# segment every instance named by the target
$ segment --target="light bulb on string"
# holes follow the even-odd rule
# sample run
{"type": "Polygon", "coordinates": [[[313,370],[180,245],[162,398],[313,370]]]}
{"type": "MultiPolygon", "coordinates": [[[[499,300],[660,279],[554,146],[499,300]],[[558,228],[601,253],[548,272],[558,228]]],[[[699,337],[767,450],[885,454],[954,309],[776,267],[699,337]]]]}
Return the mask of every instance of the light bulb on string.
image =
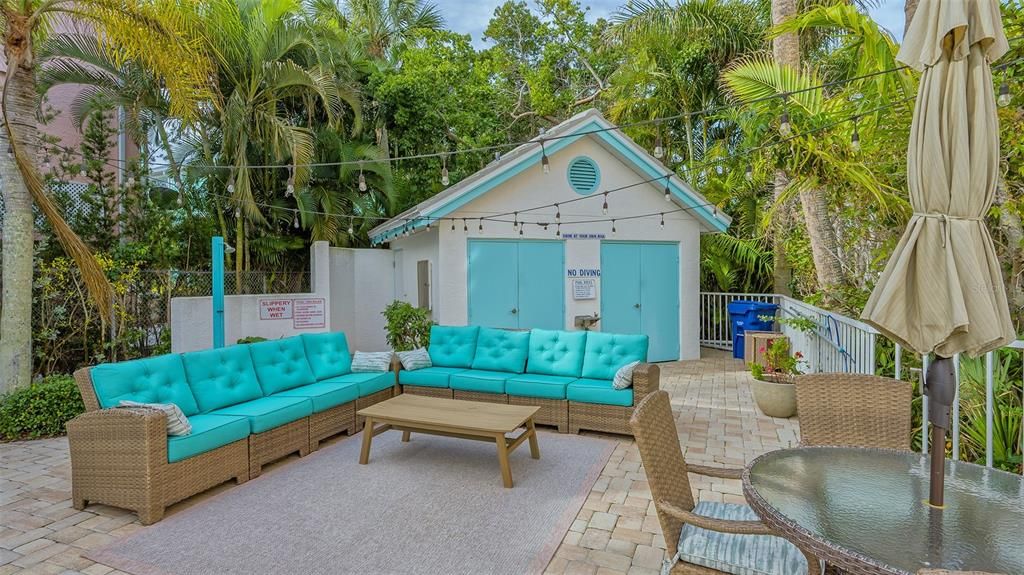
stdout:
{"type": "Polygon", "coordinates": [[[602,213],[605,215],[609,214],[608,213],[608,202],[607,200],[608,196],[608,192],[604,192],[604,198],[602,208],[602,213]]]}
{"type": "Polygon", "coordinates": [[[234,214],[236,219],[241,217],[241,212],[240,208],[236,207],[235,212],[234,214]]]}
{"type": "Polygon", "coordinates": [[[787,104],[788,104],[788,94],[783,94],[782,98],[783,100],[783,110],[780,119],[779,132],[784,137],[789,137],[792,133],[792,127],[790,121],[787,104]]]}
{"type": "Polygon", "coordinates": [[[447,166],[447,155],[442,157],[441,182],[443,186],[449,186],[450,182],[449,172],[447,166]]]}
{"type": "Polygon", "coordinates": [[[358,187],[359,191],[363,192],[367,191],[367,183],[365,177],[363,173],[363,165],[360,161],[359,168],[358,183],[358,187]]]}
{"type": "Polygon", "coordinates": [[[294,195],[295,189],[294,166],[289,171],[289,176],[286,185],[286,189],[285,196],[290,197],[294,195]]]}
{"type": "Polygon", "coordinates": [[[464,233],[468,233],[468,226],[465,218],[463,218],[463,225],[464,233]]]}
{"type": "Polygon", "coordinates": [[[481,217],[478,222],[478,230],[479,232],[483,232],[483,220],[481,217]]]}
{"type": "Polygon", "coordinates": [[[611,232],[613,236],[617,233],[616,226],[616,220],[612,218],[611,223],[611,232]]]}
{"type": "Polygon", "coordinates": [[[355,234],[354,233],[353,218],[350,218],[349,224],[348,227],[347,232],[350,236],[355,234]]]}
{"type": "Polygon", "coordinates": [[[752,164],[748,164],[746,167],[745,172],[745,178],[749,183],[749,181],[753,181],[754,177],[752,164]]]}
{"type": "Polygon", "coordinates": [[[520,226],[519,229],[518,235],[521,236],[523,236],[523,227],[525,226],[520,226]]]}
{"type": "Polygon", "coordinates": [[[557,223],[556,226],[556,237],[561,237],[560,227],[560,223],[557,223]]]}
{"type": "Polygon", "coordinates": [[[659,133],[656,137],[654,146],[653,151],[653,156],[659,160],[663,158],[665,153],[661,134],[659,133]]]}
{"type": "Polygon", "coordinates": [[[518,218],[518,212],[514,212],[513,230],[519,227],[518,218]]]}
{"type": "Polygon", "coordinates": [[[429,232],[431,231],[431,221],[428,219],[426,222],[426,231],[429,232]]]}
{"type": "Polygon", "coordinates": [[[560,222],[561,217],[560,214],[560,209],[558,204],[556,203],[554,206],[556,210],[555,219],[556,222],[560,222]]]}
{"type": "Polygon", "coordinates": [[[671,202],[672,199],[670,187],[670,175],[666,175],[666,181],[664,191],[664,200],[667,202],[671,202]]]}
{"type": "Polygon", "coordinates": [[[1000,84],[997,102],[1000,107],[1006,107],[1010,105],[1012,101],[1012,97],[1010,92],[1010,88],[1006,76],[1006,72],[1004,68],[1002,84],[1000,84]]]}
{"type": "Polygon", "coordinates": [[[455,230],[455,221],[453,218],[451,221],[451,227],[450,231],[454,232],[455,230]]]}
{"type": "Polygon", "coordinates": [[[295,210],[293,220],[293,228],[297,229],[300,227],[299,218],[299,214],[298,210],[295,210]]]}
{"type": "Polygon", "coordinates": [[[541,160],[542,170],[544,174],[548,174],[550,171],[550,164],[549,159],[546,153],[546,149],[545,149],[543,140],[539,143],[541,143],[542,151],[542,155],[541,160]]]}
{"type": "Polygon", "coordinates": [[[660,216],[660,227],[663,229],[665,226],[664,213],[661,213],[660,216]]]}

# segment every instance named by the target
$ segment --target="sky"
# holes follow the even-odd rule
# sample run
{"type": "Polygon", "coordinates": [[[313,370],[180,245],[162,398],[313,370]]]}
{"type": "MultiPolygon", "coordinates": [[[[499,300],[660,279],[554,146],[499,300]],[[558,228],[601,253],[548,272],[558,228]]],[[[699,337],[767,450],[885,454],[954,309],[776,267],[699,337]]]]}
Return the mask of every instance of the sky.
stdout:
{"type": "MultiPolygon", "coordinates": [[[[457,32],[471,35],[475,44],[479,47],[485,45],[482,40],[483,32],[496,7],[506,0],[435,0],[442,12],[450,28],[457,32]]],[[[901,38],[904,18],[903,9],[904,0],[879,0],[877,7],[870,10],[873,17],[884,27],[892,32],[897,38],[901,38]]],[[[626,0],[581,0],[582,5],[589,8],[591,19],[610,16],[626,0]]]]}

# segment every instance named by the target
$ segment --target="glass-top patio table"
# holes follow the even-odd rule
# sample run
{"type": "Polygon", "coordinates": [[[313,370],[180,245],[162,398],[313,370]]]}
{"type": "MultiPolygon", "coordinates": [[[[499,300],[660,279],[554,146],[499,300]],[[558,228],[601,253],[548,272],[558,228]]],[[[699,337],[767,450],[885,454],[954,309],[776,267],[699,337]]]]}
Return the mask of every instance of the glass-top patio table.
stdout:
{"type": "Polygon", "coordinates": [[[892,450],[836,447],[808,447],[773,451],[754,460],[743,473],[743,490],[749,504],[770,528],[835,566],[856,574],[911,575],[923,568],[973,570],[1004,574],[1024,574],[1024,483],[1021,476],[968,463],[946,461],[946,507],[938,510],[928,505],[929,461],[920,454],[892,450]]]}

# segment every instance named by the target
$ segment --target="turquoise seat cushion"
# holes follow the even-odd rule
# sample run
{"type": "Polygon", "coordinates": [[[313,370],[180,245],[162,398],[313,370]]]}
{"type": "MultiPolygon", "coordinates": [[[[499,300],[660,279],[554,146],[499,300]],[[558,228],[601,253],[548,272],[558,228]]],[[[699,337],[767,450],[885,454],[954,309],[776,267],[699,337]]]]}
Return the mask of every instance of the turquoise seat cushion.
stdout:
{"type": "Polygon", "coordinates": [[[511,395],[551,399],[566,399],[566,386],[577,379],[572,377],[557,376],[526,373],[514,376],[507,380],[505,388],[507,394],[511,395]]]}
{"type": "Polygon", "coordinates": [[[571,331],[533,329],[530,333],[528,362],[526,371],[530,373],[577,378],[581,376],[587,335],[585,331],[571,331]]]}
{"type": "Polygon", "coordinates": [[[259,398],[264,395],[257,378],[248,347],[244,345],[234,345],[229,347],[186,353],[182,355],[182,359],[189,386],[197,402],[201,412],[208,412],[231,405],[259,398]]]}
{"type": "Polygon", "coordinates": [[[341,332],[327,332],[312,334],[304,334],[300,336],[306,353],[306,357],[317,381],[350,373],[351,369],[351,357],[345,334],[341,332]]]}
{"type": "Polygon", "coordinates": [[[514,331],[490,328],[481,328],[479,334],[471,369],[477,370],[521,373],[525,371],[526,362],[529,350],[530,332],[522,331],[514,331]]]}
{"type": "Polygon", "coordinates": [[[566,396],[568,400],[585,403],[625,406],[633,406],[633,388],[619,390],[613,389],[612,380],[598,379],[578,379],[567,385],[566,396]]]}
{"type": "Polygon", "coordinates": [[[305,349],[300,336],[249,344],[249,348],[255,370],[264,395],[271,395],[280,391],[314,383],[316,379],[306,358],[305,349]]]}
{"type": "Polygon", "coordinates": [[[585,353],[581,374],[583,378],[612,380],[619,368],[634,361],[646,362],[648,350],[648,335],[628,335],[597,332],[589,332],[587,335],[585,353]]]}
{"type": "Polygon", "coordinates": [[[355,401],[359,396],[359,389],[358,382],[339,382],[324,381],[275,393],[272,397],[289,397],[308,398],[312,403],[313,412],[318,413],[346,403],[355,401]]]}
{"type": "Polygon", "coordinates": [[[168,462],[172,463],[186,459],[218,448],[239,440],[245,439],[250,434],[250,425],[247,417],[237,416],[202,414],[198,414],[188,418],[192,428],[191,434],[182,436],[169,436],[167,448],[168,462]]]}
{"type": "Polygon", "coordinates": [[[187,381],[181,355],[171,354],[117,363],[99,364],[89,371],[100,408],[112,408],[117,406],[121,400],[126,400],[144,403],[172,403],[178,406],[186,416],[197,414],[200,409],[187,381]]]}
{"type": "Polygon", "coordinates": [[[505,372],[501,372],[477,370],[468,370],[450,376],[449,383],[449,387],[454,390],[482,392],[501,394],[505,392],[505,383],[513,374],[505,372]]]}
{"type": "Polygon", "coordinates": [[[352,383],[356,384],[359,391],[359,397],[364,397],[384,390],[393,387],[395,382],[395,376],[394,372],[389,371],[387,372],[366,372],[352,373],[326,380],[326,382],[335,382],[352,383]]]}
{"type": "Polygon", "coordinates": [[[433,366],[444,367],[462,368],[467,369],[471,367],[476,349],[479,326],[445,326],[433,325],[431,329],[430,341],[428,351],[433,366]]]}
{"type": "MultiPolygon", "coordinates": [[[[716,532],[684,524],[678,545],[679,556],[682,561],[737,575],[806,575],[808,571],[806,558],[797,547],[783,538],[769,535],[741,535],[716,532]]],[[[759,521],[758,515],[746,505],[714,502],[698,502],[693,511],[700,515],[726,520],[747,521],[759,521]]]]}
{"type": "Polygon", "coordinates": [[[212,413],[216,415],[233,415],[246,417],[249,421],[251,433],[261,433],[306,417],[312,414],[312,403],[308,398],[300,397],[264,397],[223,408],[212,413]]]}
{"type": "Polygon", "coordinates": [[[428,387],[445,388],[449,388],[449,379],[451,375],[465,371],[461,368],[430,367],[411,371],[403,370],[399,371],[399,383],[406,385],[411,385],[428,387]]]}

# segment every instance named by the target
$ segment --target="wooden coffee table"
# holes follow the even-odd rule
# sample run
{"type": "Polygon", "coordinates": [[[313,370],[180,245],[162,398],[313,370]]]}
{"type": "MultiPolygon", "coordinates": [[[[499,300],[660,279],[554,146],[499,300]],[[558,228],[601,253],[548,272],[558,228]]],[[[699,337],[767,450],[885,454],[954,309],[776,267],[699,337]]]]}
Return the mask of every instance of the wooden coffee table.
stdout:
{"type": "Polygon", "coordinates": [[[499,404],[403,394],[360,410],[358,414],[366,418],[359,464],[367,464],[373,437],[390,429],[403,431],[402,442],[408,442],[412,432],[494,442],[496,446],[504,487],[513,488],[513,483],[508,454],[528,439],[532,458],[539,459],[540,455],[537,437],[533,418],[540,407],[499,404]],[[506,437],[507,433],[513,432],[524,427],[524,432],[513,438],[506,437]]]}

